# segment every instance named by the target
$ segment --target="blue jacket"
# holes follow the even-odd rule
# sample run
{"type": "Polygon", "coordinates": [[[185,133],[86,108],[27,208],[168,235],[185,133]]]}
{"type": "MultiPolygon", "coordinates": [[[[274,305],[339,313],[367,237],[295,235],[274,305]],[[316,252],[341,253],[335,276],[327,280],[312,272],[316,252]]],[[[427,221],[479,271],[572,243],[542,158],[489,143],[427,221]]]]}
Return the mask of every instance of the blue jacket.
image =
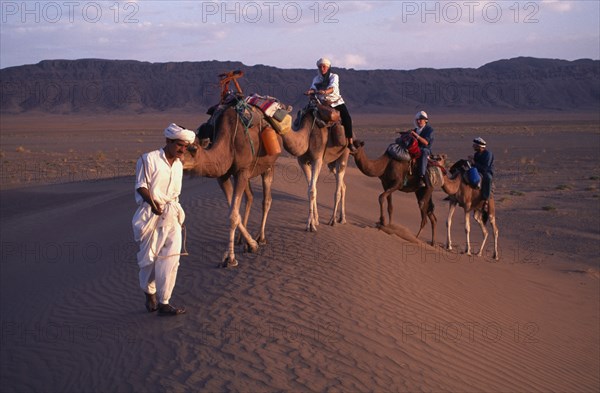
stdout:
{"type": "Polygon", "coordinates": [[[473,157],[474,165],[477,169],[482,175],[487,175],[485,174],[493,175],[493,167],[494,159],[493,155],[490,151],[486,149],[481,152],[475,152],[473,157]]]}
{"type": "MultiPolygon", "coordinates": [[[[420,134],[420,136],[426,140],[427,140],[428,144],[427,146],[426,146],[419,142],[419,148],[421,149],[426,148],[430,150],[434,139],[434,129],[428,124],[426,124],[423,128],[420,134]]],[[[417,129],[415,129],[416,133],[417,129]]]]}

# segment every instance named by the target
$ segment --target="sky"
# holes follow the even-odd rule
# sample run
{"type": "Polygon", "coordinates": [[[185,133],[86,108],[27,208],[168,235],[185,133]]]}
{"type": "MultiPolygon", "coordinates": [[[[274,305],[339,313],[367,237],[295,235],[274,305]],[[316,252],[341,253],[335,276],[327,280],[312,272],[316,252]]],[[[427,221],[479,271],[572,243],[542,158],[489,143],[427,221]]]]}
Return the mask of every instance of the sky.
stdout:
{"type": "Polygon", "coordinates": [[[315,68],[317,58],[329,57],[333,66],[360,70],[383,69],[410,70],[420,68],[476,68],[493,61],[523,56],[572,60],[583,58],[600,59],[600,0],[484,1],[171,1],[145,0],[115,1],[80,1],[64,0],[46,1],[0,0],[0,68],[36,63],[42,60],[93,58],[167,62],[218,60],[223,61],[240,61],[248,66],[260,64],[281,68],[315,68]]]}

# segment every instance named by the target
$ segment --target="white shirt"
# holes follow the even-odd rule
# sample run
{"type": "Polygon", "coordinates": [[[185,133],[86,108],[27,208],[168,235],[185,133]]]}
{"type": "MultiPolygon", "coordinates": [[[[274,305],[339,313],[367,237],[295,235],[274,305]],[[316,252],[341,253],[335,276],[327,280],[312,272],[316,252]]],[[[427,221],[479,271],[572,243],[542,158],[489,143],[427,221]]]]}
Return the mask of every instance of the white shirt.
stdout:
{"type": "MultiPolygon", "coordinates": [[[[164,150],[162,148],[142,155],[138,160],[136,166],[136,179],[135,190],[141,187],[148,188],[153,199],[162,206],[163,205],[173,201],[178,202],[178,197],[181,192],[183,171],[183,167],[180,160],[176,159],[171,166],[167,160],[164,150]]],[[[140,205],[144,202],[141,196],[136,190],[135,195],[136,203],[140,205]]]]}
{"type": "MultiPolygon", "coordinates": [[[[318,94],[317,96],[321,102],[328,102],[333,108],[340,105],[345,103],[341,95],[339,87],[339,75],[330,72],[329,85],[324,90],[328,89],[333,87],[333,91],[331,94],[323,95],[318,94]]],[[[315,86],[323,82],[323,76],[319,73],[313,80],[311,87],[311,89],[317,90],[319,89],[315,86]]]]}
{"type": "Polygon", "coordinates": [[[132,220],[135,241],[139,241],[149,235],[151,230],[157,227],[177,225],[182,225],[185,219],[185,214],[179,203],[179,196],[182,188],[183,166],[180,160],[176,159],[171,167],[167,159],[163,148],[144,154],[137,160],[136,169],[135,197],[138,208],[132,220]],[[146,203],[136,189],[141,187],[147,188],[152,198],[164,212],[159,217],[151,212],[151,206],[146,203]]]}

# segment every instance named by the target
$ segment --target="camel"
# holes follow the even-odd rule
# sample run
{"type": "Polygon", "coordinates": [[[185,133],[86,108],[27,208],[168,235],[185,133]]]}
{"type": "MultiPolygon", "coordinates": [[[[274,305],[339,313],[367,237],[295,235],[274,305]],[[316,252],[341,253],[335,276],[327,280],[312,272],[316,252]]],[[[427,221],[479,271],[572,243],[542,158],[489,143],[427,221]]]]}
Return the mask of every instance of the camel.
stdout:
{"type": "Polygon", "coordinates": [[[334,196],[334,208],[329,224],[333,226],[337,223],[346,223],[345,210],[345,195],[346,187],[344,181],[345,172],[350,151],[346,147],[345,138],[342,142],[329,137],[330,132],[343,135],[343,127],[339,124],[330,125],[339,119],[339,113],[316,102],[317,110],[320,115],[320,119],[316,117],[313,111],[307,111],[297,119],[298,124],[290,131],[281,135],[284,147],[287,152],[296,157],[308,183],[308,192],[309,210],[306,231],[316,232],[319,224],[319,219],[317,207],[317,183],[323,163],[327,164],[330,170],[334,173],[336,180],[336,190],[334,196]],[[321,125],[319,119],[329,123],[321,125]]]}
{"type": "Polygon", "coordinates": [[[184,157],[184,170],[201,176],[217,178],[218,182],[226,197],[230,208],[229,217],[230,225],[229,244],[221,263],[222,267],[234,267],[238,265],[235,255],[234,245],[236,228],[240,230],[241,235],[246,241],[250,252],[256,252],[260,244],[266,244],[265,231],[266,222],[272,201],[271,188],[274,175],[274,164],[279,155],[267,155],[258,134],[266,123],[262,122],[263,114],[259,110],[252,107],[248,108],[254,120],[252,125],[246,129],[234,107],[227,107],[217,120],[215,129],[216,133],[214,142],[209,149],[204,149],[197,138],[184,157]],[[256,240],[251,237],[246,228],[248,218],[253,198],[249,180],[257,175],[262,175],[263,191],[263,212],[260,230],[256,240]],[[240,219],[240,209],[242,194],[246,195],[246,206],[244,220],[240,219]]]}
{"type": "MultiPolygon", "coordinates": [[[[434,204],[432,198],[434,187],[430,184],[425,187],[419,187],[419,179],[411,168],[411,163],[408,161],[399,161],[390,157],[386,152],[375,160],[370,160],[364,152],[364,141],[354,141],[354,144],[357,149],[353,154],[358,169],[364,174],[371,177],[378,177],[382,184],[384,191],[379,195],[380,215],[378,225],[382,226],[386,226],[386,222],[384,214],[384,206],[387,200],[387,208],[389,223],[391,225],[393,212],[392,196],[393,192],[397,190],[408,193],[415,193],[420,211],[421,215],[421,220],[420,229],[416,235],[417,239],[425,226],[429,217],[431,224],[432,235],[431,246],[435,245],[435,231],[437,219],[434,213],[434,204]]],[[[439,165],[443,167],[444,154],[439,157],[439,165]]]]}
{"type": "Polygon", "coordinates": [[[475,189],[470,186],[463,180],[462,169],[466,161],[460,160],[452,166],[450,170],[451,176],[444,175],[444,182],[442,188],[445,193],[449,195],[449,212],[447,222],[447,239],[446,248],[452,251],[451,234],[451,230],[452,218],[457,205],[463,208],[465,216],[466,248],[465,253],[471,256],[470,231],[470,220],[469,213],[473,210],[473,217],[479,224],[483,234],[482,244],[477,256],[482,256],[488,235],[486,224],[489,219],[494,235],[494,248],[493,259],[499,260],[498,245],[498,230],[495,217],[495,202],[492,194],[488,202],[488,208],[486,213],[483,209],[484,203],[479,189],[475,189]]]}

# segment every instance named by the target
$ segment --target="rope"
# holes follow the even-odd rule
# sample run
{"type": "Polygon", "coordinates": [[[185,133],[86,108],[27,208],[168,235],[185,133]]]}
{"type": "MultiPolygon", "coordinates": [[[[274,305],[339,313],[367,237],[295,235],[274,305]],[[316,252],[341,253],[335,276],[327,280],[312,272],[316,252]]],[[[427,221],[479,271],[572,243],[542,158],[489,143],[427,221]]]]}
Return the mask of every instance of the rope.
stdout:
{"type": "Polygon", "coordinates": [[[239,118],[244,126],[245,133],[250,143],[251,150],[254,157],[256,154],[253,142],[249,134],[249,127],[254,117],[254,113],[247,103],[243,100],[238,100],[235,109],[239,118]],[[241,114],[244,113],[246,109],[249,109],[250,115],[250,119],[246,122],[241,114]]]}

